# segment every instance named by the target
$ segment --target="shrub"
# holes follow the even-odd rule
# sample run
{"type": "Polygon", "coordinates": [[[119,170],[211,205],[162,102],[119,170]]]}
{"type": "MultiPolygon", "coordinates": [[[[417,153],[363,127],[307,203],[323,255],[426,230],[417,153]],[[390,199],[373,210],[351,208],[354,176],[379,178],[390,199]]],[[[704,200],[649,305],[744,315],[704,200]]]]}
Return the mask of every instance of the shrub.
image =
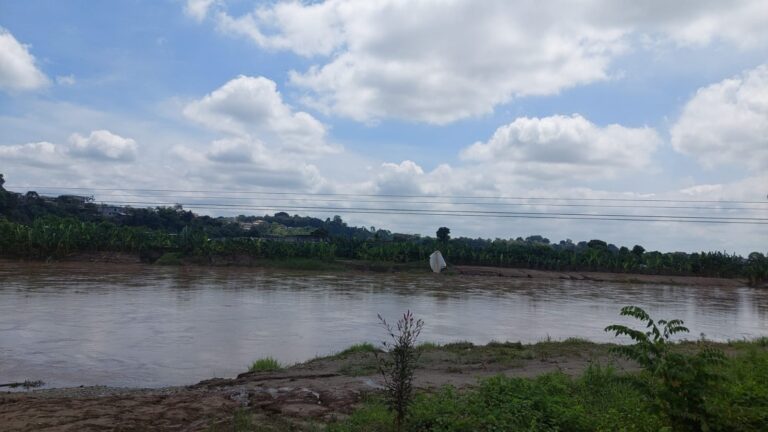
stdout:
{"type": "Polygon", "coordinates": [[[381,355],[376,354],[379,370],[384,380],[387,404],[394,413],[395,429],[399,432],[406,417],[413,395],[413,388],[412,384],[414,372],[420,353],[416,346],[416,342],[422,330],[424,323],[421,319],[416,320],[409,309],[398,322],[395,330],[380,314],[378,317],[392,341],[386,341],[382,342],[385,353],[381,355]]]}
{"type": "Polygon", "coordinates": [[[657,411],[664,416],[675,431],[692,431],[709,430],[714,416],[707,407],[707,395],[712,393],[721,376],[712,370],[712,366],[719,365],[725,362],[725,356],[721,351],[705,347],[694,354],[671,351],[670,338],[675,334],[689,332],[682,320],[659,320],[658,324],[641,308],[634,306],[627,306],[621,309],[621,315],[636,318],[645,324],[646,331],[634,329],[621,325],[613,325],[606,327],[606,331],[630,337],[635,343],[631,345],[612,347],[613,352],[636,362],[642,367],[644,373],[638,376],[634,381],[638,388],[649,397],[657,411]]]}

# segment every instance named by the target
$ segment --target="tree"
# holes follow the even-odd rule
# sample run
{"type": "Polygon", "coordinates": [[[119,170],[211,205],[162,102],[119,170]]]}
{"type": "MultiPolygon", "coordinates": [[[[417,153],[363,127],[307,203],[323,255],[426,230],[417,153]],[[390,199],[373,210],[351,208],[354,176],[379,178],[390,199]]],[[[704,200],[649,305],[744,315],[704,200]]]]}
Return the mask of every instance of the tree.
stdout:
{"type": "Polygon", "coordinates": [[[439,240],[444,242],[450,239],[450,229],[446,227],[441,227],[437,230],[436,235],[438,239],[439,240]]]}
{"type": "Polygon", "coordinates": [[[642,246],[638,245],[635,245],[632,249],[632,254],[633,254],[638,257],[642,257],[642,256],[645,251],[645,250],[642,246]]]}

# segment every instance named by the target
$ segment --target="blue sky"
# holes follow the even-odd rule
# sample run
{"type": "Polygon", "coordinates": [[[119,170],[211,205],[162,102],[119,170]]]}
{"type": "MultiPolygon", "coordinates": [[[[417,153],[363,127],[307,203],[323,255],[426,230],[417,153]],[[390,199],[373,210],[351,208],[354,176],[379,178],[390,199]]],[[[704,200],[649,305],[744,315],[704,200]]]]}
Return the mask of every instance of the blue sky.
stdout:
{"type": "MultiPolygon", "coordinates": [[[[564,2],[368,2],[337,0],[310,3],[209,0],[137,1],[0,1],[0,168],[10,186],[167,188],[181,190],[267,190],[296,192],[498,196],[503,195],[589,198],[632,197],[765,201],[768,183],[768,12],[758,1],[614,2],[592,0],[576,8],[564,2]]],[[[453,226],[454,235],[514,237],[540,233],[556,240],[602,238],[620,244],[638,243],[668,250],[716,249],[743,252],[765,249],[768,231],[764,225],[720,226],[661,223],[604,223],[569,221],[431,220],[416,217],[348,214],[350,222],[430,235],[438,225],[453,226]]],[[[754,205],[748,216],[764,217],[766,206],[754,205]]],[[[117,201],[103,190],[96,199],[117,201]]]]}

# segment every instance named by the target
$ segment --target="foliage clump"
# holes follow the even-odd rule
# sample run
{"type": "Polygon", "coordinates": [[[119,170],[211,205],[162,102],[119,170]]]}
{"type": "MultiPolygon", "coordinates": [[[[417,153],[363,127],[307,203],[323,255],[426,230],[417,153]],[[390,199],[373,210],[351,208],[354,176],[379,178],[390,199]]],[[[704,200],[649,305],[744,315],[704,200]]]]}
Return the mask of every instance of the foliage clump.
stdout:
{"type": "Polygon", "coordinates": [[[381,354],[376,353],[379,371],[383,378],[387,404],[394,415],[394,422],[397,432],[401,431],[413,398],[413,381],[414,373],[420,352],[417,348],[416,343],[424,325],[423,320],[415,318],[409,309],[397,322],[394,328],[380,315],[377,316],[391,340],[381,342],[385,352],[381,354]]]}
{"type": "Polygon", "coordinates": [[[249,372],[256,372],[277,371],[283,369],[282,365],[278,361],[272,357],[265,357],[257,360],[253,362],[249,368],[249,372]]]}
{"type": "Polygon", "coordinates": [[[606,327],[605,331],[614,332],[616,336],[629,336],[635,343],[631,345],[612,347],[613,352],[636,362],[642,367],[643,372],[632,381],[652,402],[653,407],[668,421],[675,431],[692,431],[709,430],[715,416],[708,401],[708,395],[711,395],[722,377],[713,367],[723,365],[727,358],[721,351],[706,346],[692,354],[672,350],[671,337],[676,334],[689,332],[680,319],[654,321],[647,312],[636,306],[627,306],[621,309],[621,315],[635,318],[645,324],[646,330],[639,330],[617,324],[606,327]]]}

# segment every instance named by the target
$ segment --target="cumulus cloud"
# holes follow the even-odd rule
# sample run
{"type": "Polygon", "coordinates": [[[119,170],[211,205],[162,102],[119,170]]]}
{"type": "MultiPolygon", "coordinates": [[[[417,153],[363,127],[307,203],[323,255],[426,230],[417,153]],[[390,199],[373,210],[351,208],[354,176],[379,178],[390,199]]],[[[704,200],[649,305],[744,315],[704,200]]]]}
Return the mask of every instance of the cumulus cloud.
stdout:
{"type": "Polygon", "coordinates": [[[647,167],[655,150],[662,140],[652,128],[631,128],[615,124],[601,127],[577,114],[570,116],[555,116],[540,118],[522,117],[498,128],[488,141],[471,144],[460,152],[461,163],[454,166],[442,164],[429,172],[414,161],[406,160],[399,163],[385,163],[372,170],[371,180],[359,185],[363,192],[391,194],[499,195],[536,193],[531,188],[543,189],[548,196],[552,190],[566,190],[573,195],[573,181],[600,179],[615,177],[621,172],[629,172],[647,167]]]}
{"type": "Polygon", "coordinates": [[[77,157],[113,161],[129,162],[135,159],[137,147],[136,143],[133,139],[125,138],[106,130],[97,130],[91,132],[89,136],[85,137],[76,133],[71,135],[69,139],[70,146],[69,149],[70,154],[77,157]]]}
{"type": "Polygon", "coordinates": [[[638,40],[699,47],[720,39],[740,47],[762,45],[768,38],[768,12],[760,0],[729,2],[714,1],[646,2],[590,0],[573,7],[570,3],[550,2],[470,1],[431,2],[325,0],[321,2],[279,2],[261,6],[246,14],[235,17],[222,10],[216,16],[217,27],[222,32],[248,38],[263,49],[288,50],[300,55],[319,59],[310,69],[290,73],[292,84],[309,91],[303,101],[309,106],[360,121],[371,122],[386,118],[396,118],[440,124],[491,112],[495,107],[519,96],[555,94],[565,89],[610,78],[610,62],[638,40]]]}
{"type": "Polygon", "coordinates": [[[198,21],[201,21],[205,19],[208,13],[210,8],[216,3],[216,0],[187,0],[184,6],[184,12],[189,16],[198,21]]]}
{"type": "Polygon", "coordinates": [[[316,154],[336,151],[334,147],[326,142],[326,127],[307,112],[294,112],[291,107],[285,104],[274,82],[264,77],[239,76],[202,98],[187,105],[183,113],[189,118],[213,130],[250,140],[259,140],[278,151],[316,154]]]}
{"type": "Polygon", "coordinates": [[[630,128],[615,124],[600,127],[577,114],[568,117],[560,115],[542,118],[523,117],[499,128],[487,142],[477,142],[462,151],[461,156],[466,161],[509,165],[514,169],[535,177],[567,176],[592,177],[609,177],[618,170],[642,168],[648,164],[652,154],[662,140],[652,128],[630,128]]]}
{"type": "Polygon", "coordinates": [[[17,91],[34,90],[44,87],[49,84],[49,80],[39,69],[36,64],[35,58],[29,51],[28,46],[22,44],[8,31],[0,26],[0,89],[8,91],[17,91]]]}
{"type": "Polygon", "coordinates": [[[12,161],[37,167],[47,167],[61,164],[64,162],[65,152],[58,146],[49,142],[44,141],[15,145],[0,145],[0,160],[5,161],[12,161]]]}
{"type": "Polygon", "coordinates": [[[680,117],[671,129],[671,141],[674,148],[678,151],[696,158],[701,164],[707,167],[723,164],[732,164],[757,170],[768,168],[768,65],[762,65],[737,77],[730,78],[700,89],[696,93],[686,104],[680,117]]]}

